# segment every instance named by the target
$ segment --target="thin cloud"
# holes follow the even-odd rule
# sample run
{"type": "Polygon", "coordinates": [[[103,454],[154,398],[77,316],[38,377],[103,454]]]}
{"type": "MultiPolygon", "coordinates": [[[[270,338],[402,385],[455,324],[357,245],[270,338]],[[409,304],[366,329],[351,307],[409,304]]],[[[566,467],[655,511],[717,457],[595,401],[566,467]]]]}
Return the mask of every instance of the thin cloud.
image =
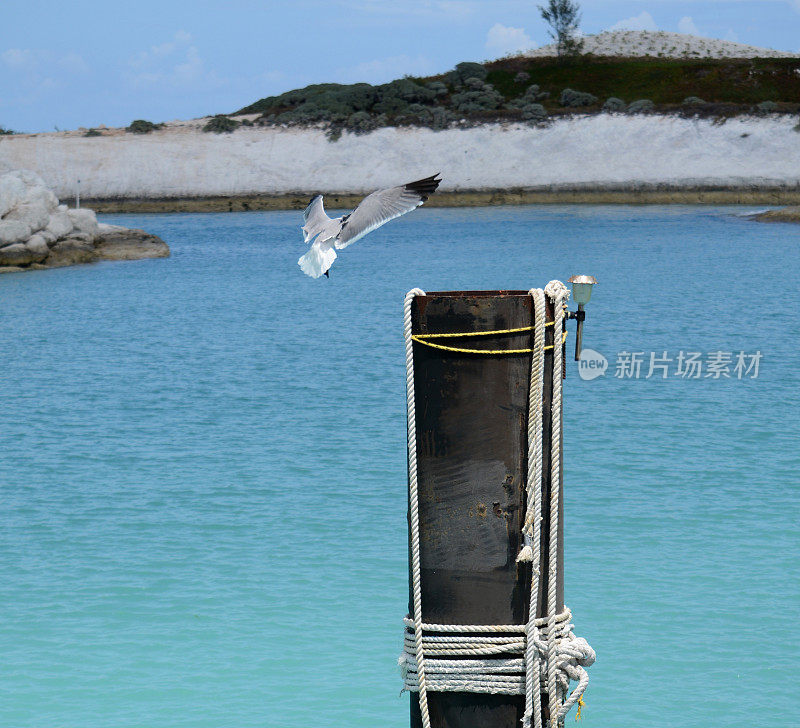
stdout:
{"type": "Polygon", "coordinates": [[[36,64],[36,55],[32,50],[26,49],[10,48],[0,54],[0,58],[6,66],[17,69],[32,69],[36,64]]]}
{"type": "Polygon", "coordinates": [[[498,55],[504,55],[530,49],[534,44],[530,37],[525,33],[524,28],[518,28],[502,25],[501,23],[497,23],[488,30],[485,47],[488,52],[498,55]]]}
{"type": "Polygon", "coordinates": [[[61,76],[65,72],[71,76],[88,73],[89,68],[82,56],[74,52],[70,52],[62,56],[57,56],[49,50],[11,48],[0,53],[0,63],[26,78],[28,82],[40,82],[39,76],[45,74],[56,77],[61,76]]]}
{"type": "Polygon", "coordinates": [[[361,82],[380,83],[395,79],[404,75],[427,75],[434,72],[434,66],[430,59],[421,55],[414,57],[399,55],[380,59],[376,59],[358,64],[349,68],[338,69],[337,77],[349,82],[361,82]]]}
{"type": "Polygon", "coordinates": [[[473,0],[405,0],[400,3],[392,3],[385,0],[353,0],[347,4],[359,14],[385,17],[401,15],[406,16],[413,15],[427,17],[442,17],[452,20],[460,20],[474,15],[480,9],[480,3],[473,0]]]}
{"type": "Polygon", "coordinates": [[[622,30],[634,30],[657,31],[658,27],[653,18],[646,10],[638,15],[621,20],[608,28],[609,31],[622,30]]]}
{"type": "Polygon", "coordinates": [[[186,31],[178,30],[170,41],[155,45],[131,58],[129,62],[130,69],[129,80],[136,86],[152,86],[185,87],[200,84],[208,86],[217,86],[225,82],[215,72],[207,70],[196,46],[192,44],[192,36],[186,31]]]}
{"type": "Polygon", "coordinates": [[[678,30],[680,33],[698,36],[703,35],[701,33],[690,16],[683,16],[678,23],[678,30]]]}
{"type": "Polygon", "coordinates": [[[70,52],[59,59],[58,62],[59,67],[65,71],[72,74],[84,74],[89,71],[89,67],[83,58],[78,53],[70,52]]]}

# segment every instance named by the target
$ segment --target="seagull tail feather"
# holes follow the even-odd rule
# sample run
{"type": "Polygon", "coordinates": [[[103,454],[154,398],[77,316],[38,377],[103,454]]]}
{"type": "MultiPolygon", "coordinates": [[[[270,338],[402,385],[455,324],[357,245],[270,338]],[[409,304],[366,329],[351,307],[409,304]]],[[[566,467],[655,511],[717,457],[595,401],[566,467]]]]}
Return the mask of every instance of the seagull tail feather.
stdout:
{"type": "Polygon", "coordinates": [[[317,278],[321,276],[330,268],[337,256],[336,252],[332,246],[324,246],[315,242],[310,248],[307,253],[298,260],[298,264],[303,272],[313,278],[317,278]]]}

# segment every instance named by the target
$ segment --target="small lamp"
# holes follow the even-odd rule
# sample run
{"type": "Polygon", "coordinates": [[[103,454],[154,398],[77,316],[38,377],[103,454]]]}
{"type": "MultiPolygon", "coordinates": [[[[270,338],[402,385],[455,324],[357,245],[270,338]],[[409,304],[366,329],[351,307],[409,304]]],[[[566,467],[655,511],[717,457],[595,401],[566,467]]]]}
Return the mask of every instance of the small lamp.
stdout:
{"type": "Polygon", "coordinates": [[[572,285],[572,293],[573,299],[578,305],[578,310],[572,317],[576,318],[577,322],[575,353],[575,360],[579,362],[582,348],[582,332],[585,315],[584,307],[590,300],[593,286],[597,284],[596,280],[593,276],[583,275],[573,275],[568,280],[572,285]]]}

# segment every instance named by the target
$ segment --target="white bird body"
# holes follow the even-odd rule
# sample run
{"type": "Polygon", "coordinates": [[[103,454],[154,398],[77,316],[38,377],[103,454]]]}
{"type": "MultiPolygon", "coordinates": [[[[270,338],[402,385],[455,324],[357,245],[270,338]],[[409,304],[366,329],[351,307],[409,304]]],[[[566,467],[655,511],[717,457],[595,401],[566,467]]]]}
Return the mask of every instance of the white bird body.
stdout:
{"type": "Polygon", "coordinates": [[[352,213],[335,219],[329,218],[324,209],[322,195],[315,195],[304,212],[304,243],[314,240],[309,251],[297,261],[304,273],[315,278],[327,273],[337,256],[336,249],[342,249],[389,221],[423,204],[436,189],[440,181],[434,176],[395,187],[379,190],[365,197],[352,213]]]}

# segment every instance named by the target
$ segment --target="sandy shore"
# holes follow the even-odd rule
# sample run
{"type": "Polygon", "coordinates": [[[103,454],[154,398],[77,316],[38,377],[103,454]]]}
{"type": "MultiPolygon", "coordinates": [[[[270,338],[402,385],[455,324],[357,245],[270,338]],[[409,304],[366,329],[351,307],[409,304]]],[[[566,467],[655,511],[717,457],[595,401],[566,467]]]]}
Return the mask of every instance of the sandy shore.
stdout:
{"type": "Polygon", "coordinates": [[[0,137],[0,169],[33,169],[60,198],[73,202],[77,192],[98,210],[113,209],[95,202],[125,200],[126,209],[144,209],[136,201],[170,201],[171,209],[227,209],[301,207],[313,193],[335,191],[354,199],[372,190],[440,172],[443,178],[437,204],[469,205],[493,202],[739,202],[780,205],[800,202],[800,196],[785,196],[800,189],[800,134],[795,129],[798,120],[790,117],[736,118],[723,123],[678,117],[601,114],[560,119],[541,127],[497,124],[435,131],[423,128],[383,128],[366,135],[346,135],[331,143],[320,128],[246,128],[222,135],[202,133],[199,121],[175,123],[144,136],[108,129],[102,137],[88,138],[74,132],[0,137]]]}

